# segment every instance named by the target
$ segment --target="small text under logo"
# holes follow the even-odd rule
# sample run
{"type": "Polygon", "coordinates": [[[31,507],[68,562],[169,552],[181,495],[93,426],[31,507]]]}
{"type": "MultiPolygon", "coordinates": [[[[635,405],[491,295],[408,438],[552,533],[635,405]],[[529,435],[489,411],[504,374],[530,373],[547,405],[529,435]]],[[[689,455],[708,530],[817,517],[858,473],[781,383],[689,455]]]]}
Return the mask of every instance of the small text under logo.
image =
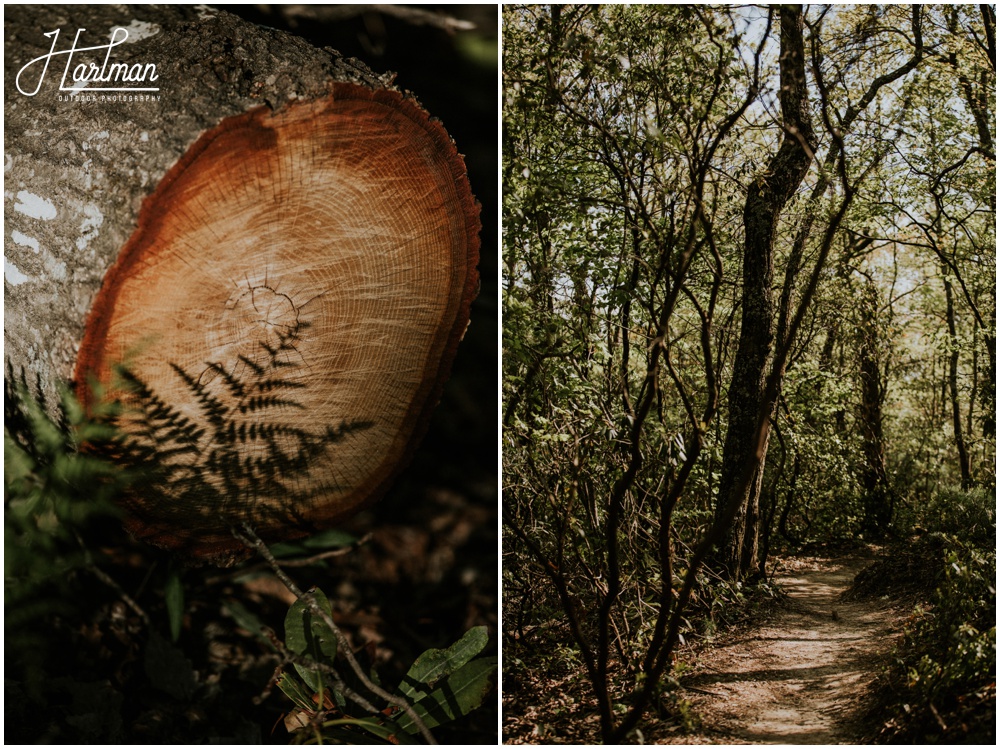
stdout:
{"type": "Polygon", "coordinates": [[[34,96],[39,92],[48,71],[49,63],[60,55],[65,55],[65,64],[60,82],[59,91],[76,93],[85,92],[158,92],[160,88],[139,85],[158,81],[158,76],[155,64],[111,62],[111,50],[129,40],[129,30],[120,26],[113,30],[109,43],[102,45],[83,47],[78,46],[81,34],[86,29],[78,29],[71,47],[63,50],[56,50],[60,29],[43,34],[53,40],[49,52],[34,59],[23,66],[17,74],[16,83],[18,89],[23,95],[34,96]],[[27,90],[34,79],[35,84],[33,90],[27,90]],[[37,80],[31,77],[37,72],[37,80]]]}

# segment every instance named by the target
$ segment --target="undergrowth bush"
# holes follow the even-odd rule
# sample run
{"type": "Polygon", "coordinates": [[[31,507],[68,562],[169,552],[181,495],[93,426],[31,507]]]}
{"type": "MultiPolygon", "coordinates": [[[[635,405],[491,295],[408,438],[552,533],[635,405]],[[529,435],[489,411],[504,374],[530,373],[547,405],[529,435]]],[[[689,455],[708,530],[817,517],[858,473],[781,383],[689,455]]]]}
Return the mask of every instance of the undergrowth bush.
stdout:
{"type": "Polygon", "coordinates": [[[888,692],[892,693],[889,719],[883,723],[876,739],[881,743],[995,743],[996,617],[996,588],[995,513],[992,500],[984,491],[962,492],[951,490],[939,493],[927,504],[925,518],[942,553],[937,584],[926,606],[917,606],[885,680],[888,692]]]}
{"type": "Polygon", "coordinates": [[[930,530],[960,537],[967,540],[995,546],[995,494],[984,488],[974,488],[964,492],[959,487],[947,487],[933,494],[929,502],[922,503],[914,518],[915,522],[930,530]]]}
{"type": "Polygon", "coordinates": [[[747,622],[761,619],[780,601],[787,596],[777,585],[765,579],[755,582],[730,581],[704,573],[699,576],[700,587],[693,598],[690,612],[689,629],[697,629],[699,633],[709,638],[718,630],[725,630],[747,622]]]}
{"type": "MultiPolygon", "coordinates": [[[[489,642],[486,626],[473,627],[449,647],[423,649],[393,689],[383,689],[373,665],[375,646],[366,649],[363,667],[338,642],[348,643],[334,622],[332,605],[321,592],[297,594],[285,617],[284,642],[265,621],[284,605],[265,605],[231,574],[186,570],[171,555],[128,541],[123,532],[118,504],[123,493],[164,476],[156,467],[134,468],[120,457],[128,447],[126,434],[113,424],[121,405],[100,401],[87,413],[66,387],[55,414],[9,371],[5,384],[4,475],[5,706],[11,727],[7,737],[20,743],[259,743],[276,710],[284,710],[284,727],[293,742],[413,743],[429,730],[455,723],[480,707],[493,687],[496,657],[477,657],[489,642]],[[277,696],[265,705],[270,674],[287,701],[277,696]],[[322,616],[314,619],[306,597],[318,598],[322,616]],[[259,617],[237,599],[264,610],[259,617]],[[221,618],[231,618],[238,628],[222,624],[221,618]]],[[[333,529],[296,542],[264,547],[268,561],[302,568],[320,566],[328,552],[355,545],[356,538],[333,529]]],[[[238,580],[252,582],[256,574],[251,561],[238,580]]]]}
{"type": "Polygon", "coordinates": [[[135,476],[98,458],[79,452],[80,444],[114,440],[115,433],[105,420],[115,412],[110,406],[95,417],[87,418],[69,390],[62,392],[58,422],[48,415],[45,403],[29,396],[27,386],[9,372],[5,384],[4,478],[5,499],[4,544],[5,652],[12,656],[7,673],[8,679],[22,678],[29,694],[40,694],[42,650],[46,644],[38,624],[50,617],[75,615],[80,601],[74,590],[76,571],[94,567],[93,555],[82,540],[94,525],[120,514],[113,501],[135,476]]]}

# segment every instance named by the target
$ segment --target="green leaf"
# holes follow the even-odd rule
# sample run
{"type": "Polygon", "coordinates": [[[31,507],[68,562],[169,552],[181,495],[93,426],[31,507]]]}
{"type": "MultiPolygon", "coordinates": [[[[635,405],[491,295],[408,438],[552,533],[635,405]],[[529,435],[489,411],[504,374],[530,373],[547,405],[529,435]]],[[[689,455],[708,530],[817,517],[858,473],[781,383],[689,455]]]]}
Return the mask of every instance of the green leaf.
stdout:
{"type": "MultiPolygon", "coordinates": [[[[360,728],[383,740],[392,744],[410,744],[414,743],[406,733],[401,731],[399,725],[394,723],[384,724],[373,718],[354,719],[350,717],[323,722],[323,728],[335,728],[339,726],[350,726],[360,728]]],[[[356,734],[352,735],[344,732],[343,738],[352,743],[358,743],[356,734]]],[[[329,732],[324,734],[328,738],[332,738],[336,732],[329,732]]]]}
{"type": "Polygon", "coordinates": [[[19,481],[27,479],[32,473],[35,468],[35,464],[29,454],[18,445],[8,434],[5,429],[4,442],[4,474],[5,488],[19,481]]]}
{"type": "Polygon", "coordinates": [[[51,455],[56,454],[62,450],[66,441],[65,436],[43,410],[36,400],[30,396],[26,388],[19,389],[23,411],[30,426],[31,431],[40,452],[51,455]]]}
{"type": "Polygon", "coordinates": [[[60,383],[59,388],[59,393],[64,412],[66,416],[67,423],[74,426],[86,423],[88,420],[84,409],[82,405],[73,393],[71,389],[64,384],[60,383]]]}
{"type": "Polygon", "coordinates": [[[165,588],[165,600],[169,622],[172,643],[176,643],[179,638],[182,624],[184,609],[184,593],[178,570],[171,570],[165,588]]]}
{"type": "MultiPolygon", "coordinates": [[[[479,707],[492,685],[492,677],[497,667],[497,659],[493,657],[472,660],[450,676],[443,686],[413,705],[415,711],[429,729],[465,715],[479,707]]],[[[418,731],[412,720],[404,710],[393,716],[401,729],[412,735],[418,731]]]]}
{"type": "Polygon", "coordinates": [[[319,552],[349,546],[357,542],[357,538],[349,533],[333,529],[315,535],[307,538],[292,542],[273,544],[270,549],[275,558],[285,558],[319,552]]]}
{"type": "MultiPolygon", "coordinates": [[[[314,616],[305,600],[299,599],[291,606],[285,620],[285,644],[292,652],[310,657],[315,661],[332,663],[337,653],[337,641],[335,633],[319,618],[314,616]]],[[[318,671],[296,664],[295,668],[306,683],[316,691],[322,691],[322,680],[318,671]]],[[[329,601],[320,590],[314,588],[313,593],[317,603],[323,611],[332,617],[332,611],[329,601]]]]}
{"type": "Polygon", "coordinates": [[[287,671],[283,671],[276,684],[287,697],[297,706],[302,709],[315,711],[317,707],[316,703],[312,699],[312,690],[309,690],[291,674],[287,671]]]}
{"type": "Polygon", "coordinates": [[[411,702],[417,702],[427,695],[437,681],[453,673],[481,652],[488,642],[488,635],[486,626],[479,626],[471,629],[458,641],[446,649],[430,649],[421,654],[414,662],[399,686],[399,692],[411,702]],[[421,685],[426,685],[427,689],[423,689],[421,685]]]}
{"type": "MultiPolygon", "coordinates": [[[[387,745],[392,743],[392,741],[380,739],[368,734],[360,732],[351,728],[338,726],[323,729],[323,743],[332,744],[359,745],[387,745]]],[[[408,736],[402,732],[397,732],[397,739],[399,735],[408,736]]],[[[399,741],[399,743],[407,743],[406,741],[399,741]]],[[[411,741],[409,743],[416,743],[411,741]]]]}
{"type": "Polygon", "coordinates": [[[491,38],[486,34],[464,33],[455,36],[455,45],[463,58],[474,64],[495,69],[497,54],[497,41],[495,37],[491,38]]]}
{"type": "Polygon", "coordinates": [[[320,533],[302,540],[300,543],[306,548],[312,550],[326,550],[348,546],[357,542],[357,538],[351,534],[334,529],[320,533]]]}
{"type": "Polygon", "coordinates": [[[275,649],[269,638],[264,633],[265,627],[255,615],[250,612],[235,600],[228,600],[223,603],[224,612],[228,615],[242,628],[248,631],[259,640],[266,643],[273,649],[275,649]]]}

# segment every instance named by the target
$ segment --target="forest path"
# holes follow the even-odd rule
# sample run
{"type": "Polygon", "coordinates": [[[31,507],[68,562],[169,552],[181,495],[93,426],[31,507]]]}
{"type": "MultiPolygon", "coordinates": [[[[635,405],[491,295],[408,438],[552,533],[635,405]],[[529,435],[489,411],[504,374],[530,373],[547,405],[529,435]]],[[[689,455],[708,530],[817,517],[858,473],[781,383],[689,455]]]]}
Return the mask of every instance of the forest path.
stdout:
{"type": "Polygon", "coordinates": [[[858,733],[857,716],[868,687],[878,673],[884,656],[891,648],[900,623],[889,601],[844,602],[838,599],[872,558],[856,556],[841,558],[795,558],[783,560],[775,579],[790,595],[771,619],[731,640],[702,650],[692,674],[682,679],[685,695],[702,719],[702,734],[681,736],[666,743],[741,743],[822,744],[853,743],[858,733]]]}

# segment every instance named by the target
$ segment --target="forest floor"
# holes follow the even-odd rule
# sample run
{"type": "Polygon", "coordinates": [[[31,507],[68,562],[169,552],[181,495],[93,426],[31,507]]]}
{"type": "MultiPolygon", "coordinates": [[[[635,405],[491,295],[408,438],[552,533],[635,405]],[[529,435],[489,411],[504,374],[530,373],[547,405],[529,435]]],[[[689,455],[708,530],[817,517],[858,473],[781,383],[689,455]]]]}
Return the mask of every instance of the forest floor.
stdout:
{"type": "Polygon", "coordinates": [[[846,557],[798,557],[782,560],[775,581],[788,593],[788,599],[764,622],[722,638],[700,652],[691,671],[681,680],[684,695],[704,727],[696,734],[646,737],[660,743],[697,744],[742,744],[746,743],[821,744],[855,743],[866,729],[862,719],[869,690],[901,630],[906,611],[888,599],[846,601],[842,597],[858,572],[874,560],[869,556],[857,555],[846,557]]]}
{"type": "MultiPolygon", "coordinates": [[[[688,705],[684,711],[699,727],[687,733],[675,719],[658,720],[649,713],[643,722],[641,744],[819,744],[856,743],[872,730],[864,718],[873,698],[871,686],[883,669],[909,612],[909,603],[886,597],[847,601],[844,596],[858,573],[877,559],[876,549],[860,549],[846,554],[787,557],[779,561],[774,579],[788,596],[766,607],[748,622],[681,650],[677,657],[686,664],[679,695],[688,705]]],[[[599,743],[598,709],[580,668],[566,670],[554,662],[540,672],[526,673],[504,689],[504,742],[511,744],[561,743],[599,743]]]]}

